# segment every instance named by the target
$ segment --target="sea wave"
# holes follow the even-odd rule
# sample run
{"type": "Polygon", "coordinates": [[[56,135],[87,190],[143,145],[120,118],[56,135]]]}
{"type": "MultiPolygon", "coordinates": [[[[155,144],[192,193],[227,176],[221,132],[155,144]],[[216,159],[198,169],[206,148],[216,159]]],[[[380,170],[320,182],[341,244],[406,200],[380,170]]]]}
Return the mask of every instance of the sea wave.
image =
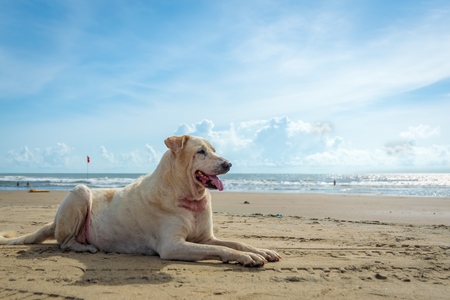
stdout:
{"type": "MultiPolygon", "coordinates": [[[[412,173],[404,174],[389,173],[385,174],[227,174],[221,176],[226,191],[237,192],[268,192],[303,193],[353,194],[374,195],[419,196],[444,197],[450,197],[450,174],[444,173],[431,174],[427,173],[412,173]]],[[[93,188],[114,188],[123,187],[133,182],[144,174],[116,174],[100,173],[98,174],[0,174],[0,190],[11,190],[32,188],[56,190],[69,190],[78,184],[85,184],[93,188]]]]}

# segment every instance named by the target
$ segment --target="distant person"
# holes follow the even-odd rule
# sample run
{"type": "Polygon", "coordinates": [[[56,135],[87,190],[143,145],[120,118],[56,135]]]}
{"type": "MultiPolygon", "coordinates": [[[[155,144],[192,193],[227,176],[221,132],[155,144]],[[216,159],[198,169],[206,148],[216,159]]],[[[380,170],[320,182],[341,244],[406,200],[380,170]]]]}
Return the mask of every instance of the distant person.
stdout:
{"type": "Polygon", "coordinates": [[[27,186],[28,188],[30,186],[30,182],[28,180],[26,184],[27,186]]]}
{"type": "Polygon", "coordinates": [[[17,182],[17,187],[19,187],[20,186],[20,182],[17,182]]]}
{"type": "Polygon", "coordinates": [[[333,183],[335,187],[336,185],[336,180],[334,180],[334,182],[333,183]]]}

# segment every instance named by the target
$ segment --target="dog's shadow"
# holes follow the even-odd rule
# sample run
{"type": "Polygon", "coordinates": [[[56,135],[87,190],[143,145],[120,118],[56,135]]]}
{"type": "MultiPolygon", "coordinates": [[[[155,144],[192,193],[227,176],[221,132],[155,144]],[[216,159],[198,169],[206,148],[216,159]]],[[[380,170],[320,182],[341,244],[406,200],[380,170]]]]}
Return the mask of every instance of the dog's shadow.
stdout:
{"type": "Polygon", "coordinates": [[[176,280],[177,283],[183,283],[183,280],[188,278],[189,269],[195,266],[201,266],[219,268],[231,268],[242,269],[243,267],[237,264],[224,264],[220,262],[196,262],[168,261],[162,260],[157,256],[151,256],[127,254],[108,253],[100,252],[95,254],[87,253],[79,253],[72,251],[62,251],[57,244],[45,244],[24,246],[17,250],[17,259],[22,260],[32,260],[32,271],[28,276],[34,274],[39,277],[45,276],[47,281],[63,284],[82,286],[87,285],[113,285],[144,284],[162,284],[171,282],[176,280]]]}

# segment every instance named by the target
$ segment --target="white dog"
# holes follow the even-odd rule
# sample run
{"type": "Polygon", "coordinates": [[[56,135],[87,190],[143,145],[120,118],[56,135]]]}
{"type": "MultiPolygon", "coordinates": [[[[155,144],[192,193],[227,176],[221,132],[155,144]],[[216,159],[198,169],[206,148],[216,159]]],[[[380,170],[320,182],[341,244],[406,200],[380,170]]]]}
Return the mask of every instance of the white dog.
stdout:
{"type": "Polygon", "coordinates": [[[209,189],[223,190],[223,185],[217,175],[227,173],[232,164],[215,154],[215,148],[205,139],[186,135],[169,137],[164,141],[168,149],[154,172],[121,189],[90,189],[84,185],[77,185],[61,204],[53,222],[46,225],[34,233],[13,239],[6,234],[0,234],[0,244],[37,244],[54,237],[63,249],[69,249],[80,252],[87,251],[94,253],[98,251],[152,255],[159,255],[162,259],[192,261],[215,259],[225,262],[234,261],[246,266],[261,266],[268,261],[278,261],[281,257],[274,251],[254,248],[243,243],[220,240],[213,235],[212,215],[209,189]]]}

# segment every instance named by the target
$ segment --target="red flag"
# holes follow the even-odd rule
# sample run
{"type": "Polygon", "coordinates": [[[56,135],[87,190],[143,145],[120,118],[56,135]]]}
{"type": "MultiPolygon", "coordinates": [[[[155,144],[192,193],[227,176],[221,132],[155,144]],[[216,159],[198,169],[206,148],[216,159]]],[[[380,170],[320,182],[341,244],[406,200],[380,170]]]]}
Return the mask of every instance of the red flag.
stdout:
{"type": "Polygon", "coordinates": [[[87,163],[90,163],[90,158],[91,157],[87,156],[87,163]]]}

